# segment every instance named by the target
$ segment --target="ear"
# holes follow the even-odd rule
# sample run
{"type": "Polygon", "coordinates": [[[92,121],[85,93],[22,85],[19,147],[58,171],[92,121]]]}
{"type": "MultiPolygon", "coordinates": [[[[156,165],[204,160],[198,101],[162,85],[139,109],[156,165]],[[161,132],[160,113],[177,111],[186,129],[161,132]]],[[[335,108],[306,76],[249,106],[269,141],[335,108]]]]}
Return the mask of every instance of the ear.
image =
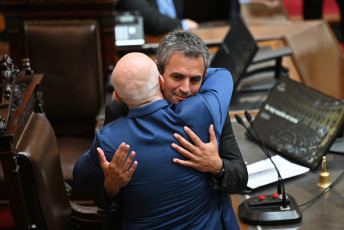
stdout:
{"type": "Polygon", "coordinates": [[[115,90],[114,92],[113,90],[113,96],[116,101],[120,103],[123,103],[122,99],[120,97],[115,90]]]}
{"type": "Polygon", "coordinates": [[[165,81],[163,77],[161,76],[163,75],[159,75],[159,82],[161,91],[164,92],[165,86],[165,81]]]}
{"type": "Polygon", "coordinates": [[[154,60],[155,63],[160,74],[160,70],[159,65],[157,61],[158,60],[154,60]]]}
{"type": "Polygon", "coordinates": [[[208,68],[205,72],[204,77],[203,75],[203,80],[204,80],[208,72],[208,68]]]}

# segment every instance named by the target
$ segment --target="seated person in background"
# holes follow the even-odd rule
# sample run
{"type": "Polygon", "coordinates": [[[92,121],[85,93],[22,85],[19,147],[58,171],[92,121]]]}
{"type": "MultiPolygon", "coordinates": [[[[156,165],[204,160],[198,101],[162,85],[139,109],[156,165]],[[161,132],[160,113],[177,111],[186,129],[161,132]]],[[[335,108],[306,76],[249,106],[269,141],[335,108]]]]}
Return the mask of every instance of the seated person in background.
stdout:
{"type": "MultiPolygon", "coordinates": [[[[201,87],[202,79],[193,75],[190,69],[199,69],[205,73],[204,64],[207,69],[209,65],[209,54],[208,49],[204,43],[195,35],[188,32],[172,31],[163,38],[160,43],[158,49],[156,64],[165,81],[165,89],[163,93],[166,100],[170,103],[176,104],[197,93],[201,87]],[[198,57],[203,57],[203,64],[199,66],[194,64],[194,60],[198,57]],[[185,55],[178,55],[181,53],[185,55]]],[[[196,170],[208,173],[209,181],[214,189],[222,190],[232,194],[237,193],[245,188],[248,180],[247,170],[245,165],[239,148],[236,141],[228,113],[221,133],[221,137],[219,147],[215,138],[210,138],[210,143],[204,143],[200,142],[197,146],[190,144],[188,149],[193,156],[189,161],[196,170]],[[216,176],[211,172],[220,170],[215,164],[220,158],[223,163],[223,172],[216,176]]],[[[118,197],[112,197],[109,199],[103,195],[106,193],[104,187],[111,187],[105,180],[94,190],[96,204],[101,208],[108,211],[105,224],[110,229],[118,226],[121,220],[120,215],[121,209],[118,205],[118,197]]],[[[127,116],[129,109],[126,104],[113,100],[106,106],[104,126],[117,118],[127,116]]],[[[221,74],[222,71],[214,71],[218,69],[208,69],[208,75],[216,74],[221,74]]],[[[186,149],[174,148],[181,153],[186,149]]],[[[111,180],[116,182],[116,177],[111,180]]]]}
{"type": "Polygon", "coordinates": [[[337,0],[337,2],[340,12],[340,30],[341,36],[339,40],[340,44],[341,42],[342,45],[344,49],[344,1],[342,0],[337,0]]]}
{"type": "MultiPolygon", "coordinates": [[[[118,119],[108,124],[98,131],[95,139],[90,149],[77,163],[74,168],[74,179],[80,185],[91,188],[104,180],[104,174],[112,173],[116,170],[120,171],[124,170],[128,179],[122,183],[117,184],[108,190],[110,196],[119,195],[123,209],[123,229],[239,229],[229,196],[226,192],[212,189],[207,178],[207,174],[179,164],[176,160],[188,160],[170,147],[174,140],[173,133],[182,133],[187,124],[198,135],[203,142],[208,141],[208,131],[213,130],[218,140],[226,117],[233,88],[233,84],[230,73],[226,70],[220,69],[215,70],[218,74],[208,75],[202,56],[196,57],[185,57],[183,53],[176,53],[186,59],[192,58],[195,66],[203,66],[203,68],[192,68],[188,70],[199,78],[203,78],[204,82],[198,94],[179,103],[170,105],[164,100],[162,92],[165,88],[164,80],[158,71],[153,61],[145,55],[140,53],[131,53],[124,56],[117,64],[113,72],[112,78],[114,85],[114,98],[120,102],[125,102],[129,108],[129,114],[126,118],[118,119]],[[126,161],[126,154],[129,148],[122,153],[124,143],[130,143],[130,148],[135,150],[126,161]]],[[[186,138],[186,134],[180,134],[186,138]]]]}
{"type": "MultiPolygon", "coordinates": [[[[156,35],[166,33],[176,29],[191,30],[196,29],[200,26],[195,20],[184,17],[184,0],[120,0],[116,6],[117,10],[122,11],[139,11],[142,16],[144,20],[144,29],[146,34],[156,35]]],[[[239,0],[224,0],[229,2],[228,6],[229,21],[234,18],[235,14],[240,13],[240,5],[239,0]]],[[[274,7],[278,5],[278,0],[241,0],[245,2],[260,3],[264,4],[268,7],[274,7]]],[[[208,1],[212,4],[217,4],[217,2],[208,1]]],[[[207,12],[199,12],[199,14],[203,14],[207,12]]]]}
{"type": "Polygon", "coordinates": [[[305,20],[316,19],[320,19],[322,18],[322,14],[323,0],[304,0],[303,3],[303,15],[305,20]]]}
{"type": "Polygon", "coordinates": [[[184,17],[184,0],[121,0],[117,3],[116,8],[120,11],[139,11],[142,16],[144,20],[144,27],[145,33],[150,34],[160,34],[169,32],[175,29],[180,29],[189,30],[198,28],[198,23],[190,19],[184,17]]]}

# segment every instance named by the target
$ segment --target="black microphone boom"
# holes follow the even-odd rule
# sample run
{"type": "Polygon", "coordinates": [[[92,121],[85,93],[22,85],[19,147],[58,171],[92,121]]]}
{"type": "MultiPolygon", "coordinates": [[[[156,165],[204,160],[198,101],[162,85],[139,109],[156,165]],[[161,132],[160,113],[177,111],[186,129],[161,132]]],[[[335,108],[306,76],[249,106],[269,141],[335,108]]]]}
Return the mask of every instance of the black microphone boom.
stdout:
{"type": "Polygon", "coordinates": [[[250,130],[246,128],[247,132],[250,133],[250,134],[254,141],[254,139],[259,141],[260,145],[260,146],[267,157],[269,158],[273,165],[278,175],[278,179],[277,188],[278,194],[282,194],[282,200],[283,208],[286,208],[288,204],[287,202],[285,190],[283,180],[279,171],[275,163],[272,159],[266,146],[261,139],[261,138],[253,124],[251,115],[246,111],[244,113],[247,120],[250,124],[257,137],[258,138],[254,138],[254,136],[250,131],[250,130]]]}
{"type": "MultiPolygon", "coordinates": [[[[260,140],[260,141],[261,145],[260,146],[262,150],[270,160],[275,168],[276,171],[278,176],[277,188],[277,192],[278,194],[282,194],[282,188],[281,188],[283,185],[283,197],[287,197],[285,195],[283,181],[282,183],[282,178],[278,169],[271,157],[266,147],[262,141],[260,140]]],[[[257,140],[257,139],[246,126],[241,117],[236,114],[235,113],[235,117],[238,123],[244,127],[249,135],[251,136],[252,140],[257,140]]],[[[246,110],[245,112],[245,116],[247,120],[251,123],[252,119],[248,112],[246,110]]],[[[283,207],[286,207],[286,199],[284,199],[283,207]]],[[[260,138],[259,135],[255,134],[258,136],[259,140],[260,138]]]]}
{"type": "Polygon", "coordinates": [[[254,136],[252,132],[248,129],[240,116],[235,115],[237,122],[244,127],[253,140],[259,140],[259,145],[265,154],[270,160],[274,166],[276,170],[278,177],[278,193],[270,195],[263,195],[256,197],[252,197],[242,202],[239,206],[238,210],[240,219],[245,222],[251,224],[283,224],[299,222],[302,218],[301,212],[292,196],[286,194],[284,186],[283,180],[277,167],[271,157],[265,145],[262,141],[258,133],[253,124],[252,119],[249,113],[245,110],[245,116],[247,120],[250,124],[256,135],[254,136]],[[281,185],[282,187],[282,195],[281,192],[281,185]]]}

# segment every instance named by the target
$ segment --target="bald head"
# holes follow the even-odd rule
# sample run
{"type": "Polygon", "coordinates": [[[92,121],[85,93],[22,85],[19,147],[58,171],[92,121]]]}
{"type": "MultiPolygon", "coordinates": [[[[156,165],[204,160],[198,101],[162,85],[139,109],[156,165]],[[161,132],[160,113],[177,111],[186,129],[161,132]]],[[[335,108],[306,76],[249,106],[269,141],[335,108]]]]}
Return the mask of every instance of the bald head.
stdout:
{"type": "Polygon", "coordinates": [[[156,100],[164,99],[161,91],[159,81],[159,73],[156,64],[149,57],[142,53],[129,53],[121,58],[117,63],[115,68],[112,74],[112,80],[114,87],[115,91],[122,101],[127,104],[129,108],[136,108],[150,103],[156,100]]]}

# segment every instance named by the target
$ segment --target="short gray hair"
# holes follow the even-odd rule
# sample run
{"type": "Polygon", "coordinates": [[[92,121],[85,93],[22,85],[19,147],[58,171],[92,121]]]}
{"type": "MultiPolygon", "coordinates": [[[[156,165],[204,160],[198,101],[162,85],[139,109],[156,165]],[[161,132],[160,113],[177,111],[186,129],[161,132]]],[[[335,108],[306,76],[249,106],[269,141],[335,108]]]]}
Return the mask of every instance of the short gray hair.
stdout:
{"type": "Polygon", "coordinates": [[[182,31],[174,30],[166,35],[159,44],[158,51],[156,57],[158,64],[160,74],[164,74],[165,67],[173,53],[177,51],[183,53],[187,57],[197,58],[202,56],[204,60],[205,67],[204,74],[208,68],[210,64],[209,57],[209,51],[207,46],[201,38],[195,34],[189,31],[182,31]]]}

